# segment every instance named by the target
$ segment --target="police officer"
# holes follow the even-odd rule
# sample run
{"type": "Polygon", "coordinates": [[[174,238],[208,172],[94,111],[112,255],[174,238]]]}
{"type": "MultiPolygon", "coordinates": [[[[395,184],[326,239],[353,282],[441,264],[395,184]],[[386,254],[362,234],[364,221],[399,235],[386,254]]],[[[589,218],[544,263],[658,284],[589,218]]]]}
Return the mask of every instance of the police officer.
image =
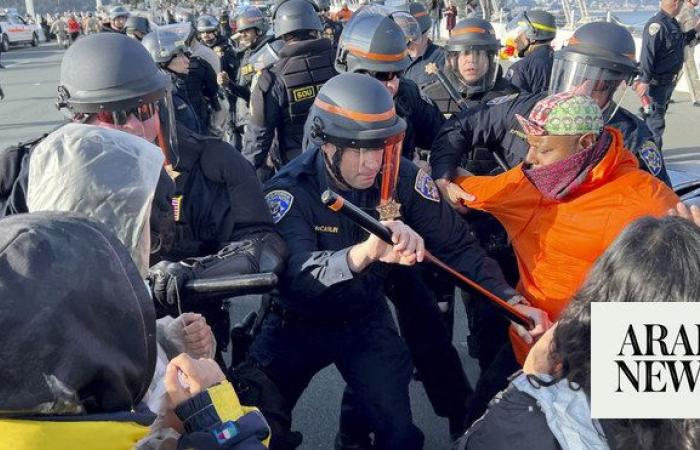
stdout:
{"type": "MultiPolygon", "coordinates": [[[[397,244],[391,247],[373,236],[368,236],[354,224],[326,208],[318,199],[327,188],[339,191],[350,201],[376,216],[380,193],[378,178],[384,154],[399,151],[406,123],[395,112],[393,99],[382,84],[368,76],[359,74],[342,74],[327,82],[321,89],[309,114],[305,152],[285,167],[265,185],[266,198],[278,227],[288,245],[289,259],[272,308],[251,348],[251,359],[280,389],[290,411],[314,375],[328,365],[335,364],[351,390],[362,416],[355,425],[373,432],[376,449],[420,449],[423,441],[422,434],[412,422],[408,393],[411,368],[408,352],[395,330],[384,297],[385,281],[390,269],[398,265],[412,265],[422,260],[424,244],[458,270],[475,278],[506,299],[516,292],[504,282],[498,268],[479,248],[465,224],[441,198],[431,178],[406,159],[401,162],[397,182],[396,199],[401,205],[403,221],[384,222],[392,231],[397,244]]],[[[291,447],[276,447],[274,428],[272,449],[291,447]]]]}
{"type": "Polygon", "coordinates": [[[188,48],[180,41],[175,33],[169,33],[161,27],[146,35],[142,40],[142,44],[147,50],[155,63],[170,76],[173,88],[171,93],[174,107],[175,119],[178,124],[196,132],[200,129],[197,117],[191,105],[186,87],[186,78],[189,72],[189,65],[188,48]]]}
{"type": "MultiPolygon", "coordinates": [[[[196,31],[189,21],[160,27],[163,32],[171,32],[177,34],[179,40],[183,41],[190,51],[188,72],[184,79],[184,88],[187,93],[187,97],[196,115],[199,128],[196,132],[202,134],[210,134],[210,116],[219,109],[217,75],[212,65],[203,58],[194,54],[191,45],[197,45],[200,50],[213,51],[196,40],[196,31]]],[[[213,57],[218,64],[218,59],[214,53],[213,57]]]]}
{"type": "Polygon", "coordinates": [[[433,142],[444,120],[440,112],[430,99],[422,95],[416,83],[412,80],[405,77],[404,72],[411,62],[407,54],[406,40],[402,30],[390,17],[378,14],[359,14],[348,23],[342,34],[335,64],[336,70],[344,72],[366,73],[382,82],[394,98],[398,115],[408,123],[403,146],[403,155],[409,159],[416,157],[416,148],[429,149],[433,142]]]}
{"type": "Polygon", "coordinates": [[[125,27],[126,21],[130,14],[128,9],[124,6],[119,5],[112,8],[109,13],[109,24],[107,25],[103,24],[101,32],[119,33],[124,34],[126,31],[125,27]]]}
{"type": "Polygon", "coordinates": [[[222,72],[226,73],[228,77],[235,78],[239,67],[239,57],[237,53],[225,37],[221,36],[219,30],[219,24],[216,18],[210,15],[202,15],[197,18],[196,28],[198,40],[207,47],[213,49],[220,61],[221,72],[217,73],[218,77],[222,72]]]}
{"type": "Polygon", "coordinates": [[[635,89],[640,98],[650,97],[652,108],[646,120],[647,125],[651,130],[658,148],[662,149],[662,139],[665,128],[665,117],[667,106],[677,82],[679,73],[683,65],[685,46],[691,44],[696,38],[700,25],[699,20],[694,28],[683,34],[681,27],[676,18],[682,7],[684,0],[661,0],[661,10],[646,23],[643,34],[640,61],[640,77],[635,89]]]}
{"type": "Polygon", "coordinates": [[[234,133],[235,147],[242,148],[243,137],[250,115],[248,106],[250,99],[250,90],[256,70],[251,63],[251,57],[257,53],[262,47],[274,38],[267,35],[268,26],[266,18],[258,7],[248,6],[241,10],[237,15],[235,20],[238,39],[238,61],[239,67],[237,73],[232,77],[227,73],[219,74],[217,81],[229,92],[231,103],[235,104],[234,133]]]}
{"type": "Polygon", "coordinates": [[[321,21],[323,37],[329,39],[337,46],[339,38],[343,29],[343,24],[332,19],[330,8],[330,0],[317,0],[317,4],[319,9],[319,16],[321,21]]]}
{"type": "MultiPolygon", "coordinates": [[[[480,18],[466,18],[457,24],[445,47],[448,52],[445,68],[445,73],[448,80],[465,101],[466,108],[476,108],[496,98],[519,91],[503,78],[496,58],[501,45],[491,24],[480,18]]],[[[482,371],[486,370],[497,352],[506,341],[508,322],[486,301],[478,293],[462,292],[469,327],[468,346],[470,355],[478,360],[482,371]]],[[[487,213],[472,211],[466,218],[480,243],[490,257],[497,261],[511,284],[516,284],[518,277],[517,265],[505,231],[498,221],[487,213]]],[[[477,175],[488,175],[500,170],[490,150],[482,146],[474,146],[469,154],[465,154],[459,165],[477,175]]],[[[424,94],[428,95],[440,106],[443,113],[456,114],[461,109],[450,97],[439,80],[423,89],[424,94]]]]}
{"type": "Polygon", "coordinates": [[[413,2],[409,4],[410,14],[414,16],[420,26],[421,34],[420,38],[416,40],[412,40],[408,45],[408,52],[411,59],[409,66],[406,68],[404,77],[413,81],[420,87],[421,87],[435,80],[435,76],[427,73],[425,69],[428,64],[433,64],[437,66],[439,70],[443,69],[446,55],[444,49],[433,43],[428,36],[428,32],[433,24],[433,20],[423,4],[418,2],[413,2]]]}
{"type": "MultiPolygon", "coordinates": [[[[445,46],[447,55],[444,72],[451,84],[465,101],[465,106],[473,108],[494,98],[513,93],[517,91],[508,81],[503,78],[501,68],[496,59],[501,45],[492,26],[488,21],[478,18],[466,18],[457,23],[445,46]]],[[[452,100],[444,86],[438,79],[422,88],[423,93],[432,99],[443,114],[454,114],[460,111],[460,107],[452,100]]],[[[487,160],[493,161],[489,151],[487,160]]]]}
{"type": "Polygon", "coordinates": [[[333,44],[326,39],[317,37],[322,27],[314,4],[307,0],[287,0],[281,2],[273,11],[273,27],[275,37],[286,42],[279,54],[280,58],[271,68],[262,70],[251,90],[250,107],[250,121],[244,135],[243,153],[259,172],[260,179],[267,179],[270,174],[300,154],[302,150],[303,127],[310,107],[321,85],[336,74],[333,65],[333,44]],[[274,139],[276,148],[271,152],[274,139]]]}
{"type": "Polygon", "coordinates": [[[150,25],[147,19],[143,17],[134,15],[130,15],[127,19],[125,25],[125,31],[128,36],[136,39],[140,41],[144,38],[144,36],[150,32],[150,25]]]}
{"type": "MultiPolygon", "coordinates": [[[[390,298],[398,310],[403,336],[408,343],[415,364],[436,413],[449,419],[451,433],[457,434],[462,430],[467,398],[470,392],[458,355],[451,343],[451,321],[447,320],[450,330],[442,322],[438,305],[452,317],[451,308],[453,304],[454,286],[435,276],[430,270],[415,268],[395,269],[391,279],[390,298]]],[[[343,31],[335,67],[340,72],[365,73],[380,81],[393,96],[397,115],[405,120],[407,126],[402,145],[402,155],[410,160],[417,157],[416,147],[428,149],[445,119],[436,107],[429,99],[422,96],[418,87],[413,81],[401,77],[401,72],[409,63],[406,53],[406,41],[402,29],[388,16],[377,14],[358,14],[348,24],[343,31]]],[[[341,434],[340,438],[345,441],[357,440],[358,431],[354,433],[341,434]]],[[[344,402],[343,417],[352,413],[352,409],[344,402]]]]}
{"type": "MultiPolygon", "coordinates": [[[[251,167],[237,151],[219,139],[198,135],[172,122],[172,108],[168,93],[169,78],[158,68],[142,45],[130,38],[114,33],[101,33],[78,40],[65,54],[62,65],[58,104],[69,111],[76,122],[117,129],[143,138],[160,146],[167,160],[157,187],[151,217],[151,263],[161,261],[151,268],[149,275],[157,304],[163,312],[175,310],[201,312],[212,326],[219,347],[228,345],[229,319],[220,302],[200,304],[194,299],[180,296],[181,285],[188,280],[240,273],[278,270],[284,251],[283,243],[275,231],[258,182],[251,167]],[[89,67],[95,68],[89,71],[66,70],[67,67],[89,67]]],[[[27,212],[26,191],[31,151],[38,139],[29,144],[7,149],[0,153],[0,195],[0,216],[27,212]]]]}
{"type": "Polygon", "coordinates": [[[523,92],[528,93],[535,93],[542,92],[548,89],[553,62],[553,50],[551,43],[556,36],[556,27],[555,16],[545,11],[534,10],[521,13],[510,23],[508,33],[517,34],[515,40],[517,55],[520,59],[511,66],[506,73],[506,79],[523,92]]]}
{"type": "MultiPolygon", "coordinates": [[[[626,29],[616,24],[604,22],[596,22],[583,25],[577,29],[565,47],[555,53],[549,93],[553,94],[558,92],[571,91],[594,97],[604,113],[606,123],[623,131],[626,147],[636,154],[641,167],[670,185],[663,158],[654,141],[651,132],[641,119],[618,105],[616,99],[638,72],[638,65],[634,58],[635,46],[632,36],[626,29]]],[[[483,107],[457,114],[448,121],[439,133],[431,152],[432,175],[443,185],[441,178],[450,179],[463,157],[471,153],[474,147],[479,146],[499,149],[511,167],[520,163],[527,153],[528,145],[518,134],[510,131],[519,129],[514,114],[527,115],[537,102],[547,96],[547,91],[537,94],[513,94],[490,100],[483,107]]]]}

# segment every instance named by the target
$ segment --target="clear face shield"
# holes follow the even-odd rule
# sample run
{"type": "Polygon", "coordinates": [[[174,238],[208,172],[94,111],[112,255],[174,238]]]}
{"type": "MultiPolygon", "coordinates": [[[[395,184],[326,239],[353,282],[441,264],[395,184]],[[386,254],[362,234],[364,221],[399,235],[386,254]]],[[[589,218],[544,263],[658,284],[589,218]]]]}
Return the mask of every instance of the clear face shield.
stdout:
{"type": "Polygon", "coordinates": [[[579,95],[589,96],[595,100],[608,119],[614,115],[623,99],[634,78],[634,74],[628,74],[592,65],[584,62],[572,61],[555,57],[552,72],[548,94],[552,95],[563,92],[569,92],[579,95]]]}
{"type": "Polygon", "coordinates": [[[206,31],[198,32],[198,36],[199,40],[207,46],[210,47],[216,44],[218,36],[216,30],[208,30],[206,31]]]}
{"type": "Polygon", "coordinates": [[[465,94],[473,94],[490,90],[494,86],[497,74],[496,52],[488,50],[478,50],[474,50],[452,51],[448,53],[445,68],[446,73],[451,80],[460,91],[465,94]]]}
{"type": "Polygon", "coordinates": [[[506,26],[506,36],[514,38],[518,36],[523,33],[534,32],[535,28],[525,13],[521,12],[511,20],[510,20],[506,26]]]}

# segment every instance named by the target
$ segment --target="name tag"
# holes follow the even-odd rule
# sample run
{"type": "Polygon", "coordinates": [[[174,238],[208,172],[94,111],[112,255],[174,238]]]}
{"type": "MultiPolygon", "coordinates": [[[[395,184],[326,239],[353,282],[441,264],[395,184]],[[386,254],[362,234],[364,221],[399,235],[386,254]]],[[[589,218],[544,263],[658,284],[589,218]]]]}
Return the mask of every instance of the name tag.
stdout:
{"type": "Polygon", "coordinates": [[[339,230],[339,227],[335,226],[315,225],[314,230],[318,232],[329,233],[335,233],[337,234],[339,230]]]}

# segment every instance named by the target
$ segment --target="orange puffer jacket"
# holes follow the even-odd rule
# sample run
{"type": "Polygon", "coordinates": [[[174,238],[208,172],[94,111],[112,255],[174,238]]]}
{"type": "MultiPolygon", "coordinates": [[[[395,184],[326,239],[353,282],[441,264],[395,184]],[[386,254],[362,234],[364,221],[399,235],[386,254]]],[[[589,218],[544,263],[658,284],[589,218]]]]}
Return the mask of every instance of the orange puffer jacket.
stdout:
{"type": "MultiPolygon", "coordinates": [[[[468,207],[489,212],[503,224],[513,244],[519,268],[520,278],[518,289],[534,306],[547,312],[552,321],[556,321],[584,280],[590,267],[627,225],[636,219],[646,215],[662,216],[680,200],[667,186],[649,174],[639,169],[635,156],[624,147],[622,135],[617,129],[605,127],[612,137],[609,149],[601,161],[593,168],[584,182],[563,200],[546,199],[526,177],[521,165],[495,177],[476,176],[457,179],[462,189],[476,197],[475,201],[466,203],[468,207]]],[[[510,333],[516,357],[522,364],[530,348],[511,328],[510,333]]]]}

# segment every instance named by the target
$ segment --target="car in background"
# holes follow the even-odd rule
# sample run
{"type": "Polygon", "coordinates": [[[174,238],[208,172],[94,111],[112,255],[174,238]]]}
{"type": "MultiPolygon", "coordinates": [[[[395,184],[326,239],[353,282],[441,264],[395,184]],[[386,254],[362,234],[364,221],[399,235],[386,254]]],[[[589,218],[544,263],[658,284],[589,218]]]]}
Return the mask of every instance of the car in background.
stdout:
{"type": "Polygon", "coordinates": [[[4,52],[9,51],[10,47],[14,45],[25,44],[29,44],[36,47],[39,43],[39,35],[36,24],[27,23],[20,15],[10,12],[0,12],[0,49],[4,52]]]}

